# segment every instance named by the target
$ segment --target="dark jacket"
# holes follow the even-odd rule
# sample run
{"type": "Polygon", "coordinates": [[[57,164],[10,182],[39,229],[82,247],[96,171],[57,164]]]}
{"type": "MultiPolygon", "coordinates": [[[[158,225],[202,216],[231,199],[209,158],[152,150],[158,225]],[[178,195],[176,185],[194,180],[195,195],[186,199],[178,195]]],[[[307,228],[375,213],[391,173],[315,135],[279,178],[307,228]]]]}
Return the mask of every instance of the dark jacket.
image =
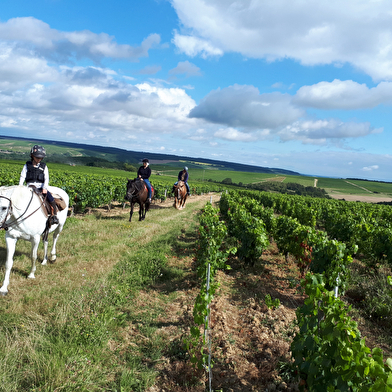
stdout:
{"type": "Polygon", "coordinates": [[[145,167],[144,166],[140,166],[137,173],[137,177],[141,176],[142,179],[149,179],[149,178],[151,174],[151,168],[149,166],[145,167]]]}

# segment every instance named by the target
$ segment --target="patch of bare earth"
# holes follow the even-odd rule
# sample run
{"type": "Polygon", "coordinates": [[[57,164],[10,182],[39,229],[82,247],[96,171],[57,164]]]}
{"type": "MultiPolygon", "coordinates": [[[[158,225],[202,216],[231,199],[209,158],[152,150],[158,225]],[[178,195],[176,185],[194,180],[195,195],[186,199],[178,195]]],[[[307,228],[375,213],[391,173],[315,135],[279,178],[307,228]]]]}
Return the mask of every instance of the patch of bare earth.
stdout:
{"type": "Polygon", "coordinates": [[[392,198],[387,196],[362,195],[344,194],[334,193],[330,193],[329,196],[335,199],[350,201],[356,201],[372,203],[387,202],[391,202],[392,198]]]}
{"type": "MultiPolygon", "coordinates": [[[[238,259],[231,259],[232,270],[218,272],[217,276],[220,286],[211,305],[210,334],[212,359],[214,363],[211,376],[213,391],[235,391],[298,391],[297,385],[281,377],[278,371],[279,363],[290,361],[290,343],[295,330],[295,309],[303,303],[303,296],[299,295],[295,284],[297,271],[295,264],[281,256],[275,246],[271,245],[270,249],[263,254],[263,263],[253,267],[238,264],[238,259]],[[267,293],[274,299],[280,299],[280,307],[269,309],[265,304],[264,298],[267,293]]],[[[200,392],[208,390],[210,377],[207,372],[194,369],[181,347],[183,339],[190,335],[190,328],[194,325],[192,312],[196,297],[200,289],[196,275],[194,262],[189,258],[171,260],[178,267],[179,262],[183,263],[183,269],[189,271],[187,278],[176,288],[178,297],[167,306],[158,322],[164,325],[158,332],[171,342],[169,349],[156,367],[159,373],[156,383],[148,392],[165,391],[185,391],[200,392]],[[173,347],[178,347],[177,352],[173,351],[173,347]]],[[[157,292],[165,292],[166,286],[157,284],[143,301],[148,301],[158,297],[157,292]]]]}

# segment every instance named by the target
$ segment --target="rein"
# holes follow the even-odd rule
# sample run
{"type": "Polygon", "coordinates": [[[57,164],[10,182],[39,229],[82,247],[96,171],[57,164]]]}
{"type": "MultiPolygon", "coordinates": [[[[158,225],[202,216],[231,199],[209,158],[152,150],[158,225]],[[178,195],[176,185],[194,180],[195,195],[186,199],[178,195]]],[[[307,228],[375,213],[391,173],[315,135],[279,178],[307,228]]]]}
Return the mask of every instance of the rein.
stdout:
{"type": "MultiPolygon", "coordinates": [[[[0,195],[0,198],[3,198],[9,201],[9,204],[7,213],[0,227],[0,230],[3,229],[6,231],[11,227],[18,223],[18,222],[26,213],[32,202],[34,195],[34,191],[32,191],[31,198],[27,206],[25,211],[17,218],[13,221],[6,225],[6,221],[11,214],[12,212],[12,208],[13,208],[11,199],[5,196],[0,195]]],[[[45,194],[45,196],[39,207],[31,213],[25,217],[24,218],[23,220],[27,219],[40,209],[43,205],[45,201],[47,196],[45,194]]]]}
{"type": "Polygon", "coordinates": [[[137,196],[137,194],[143,190],[143,185],[144,185],[142,181],[140,180],[136,180],[133,184],[135,185],[134,189],[130,194],[130,195],[132,198],[137,196]]]}

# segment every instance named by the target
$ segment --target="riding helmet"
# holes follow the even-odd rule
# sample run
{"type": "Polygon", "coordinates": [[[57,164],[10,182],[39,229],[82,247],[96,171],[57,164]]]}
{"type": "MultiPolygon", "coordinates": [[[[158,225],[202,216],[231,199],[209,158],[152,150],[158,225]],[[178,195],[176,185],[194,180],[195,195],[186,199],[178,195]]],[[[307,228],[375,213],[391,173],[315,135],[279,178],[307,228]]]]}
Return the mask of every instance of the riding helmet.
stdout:
{"type": "Polygon", "coordinates": [[[188,167],[186,165],[184,168],[185,171],[188,171],[188,167]]]}
{"type": "Polygon", "coordinates": [[[149,160],[146,158],[145,157],[142,161],[144,164],[144,162],[149,163],[149,160]]]}
{"type": "Polygon", "coordinates": [[[43,158],[46,156],[46,152],[45,148],[39,145],[34,145],[31,149],[30,154],[35,157],[38,158],[43,158]]]}

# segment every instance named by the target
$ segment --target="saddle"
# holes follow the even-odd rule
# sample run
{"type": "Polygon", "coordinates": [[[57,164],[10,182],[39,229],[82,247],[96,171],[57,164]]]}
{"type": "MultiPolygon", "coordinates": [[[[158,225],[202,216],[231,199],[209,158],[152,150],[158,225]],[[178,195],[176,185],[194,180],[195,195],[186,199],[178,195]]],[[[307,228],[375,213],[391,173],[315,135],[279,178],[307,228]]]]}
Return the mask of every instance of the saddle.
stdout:
{"type": "MultiPolygon", "coordinates": [[[[143,184],[141,185],[143,186],[145,191],[148,191],[148,189],[144,181],[142,181],[138,178],[136,178],[135,181],[138,181],[143,184]]],[[[152,184],[150,182],[151,186],[151,190],[153,196],[154,194],[154,188],[152,184]]]]}
{"type": "MultiPolygon", "coordinates": [[[[52,213],[52,207],[48,201],[47,198],[40,190],[33,186],[29,187],[33,189],[34,193],[38,195],[41,201],[42,205],[42,209],[44,213],[47,217],[51,215],[52,213]]],[[[64,210],[66,208],[66,204],[63,198],[57,194],[52,193],[52,195],[54,199],[58,209],[60,211],[64,210]]]]}

